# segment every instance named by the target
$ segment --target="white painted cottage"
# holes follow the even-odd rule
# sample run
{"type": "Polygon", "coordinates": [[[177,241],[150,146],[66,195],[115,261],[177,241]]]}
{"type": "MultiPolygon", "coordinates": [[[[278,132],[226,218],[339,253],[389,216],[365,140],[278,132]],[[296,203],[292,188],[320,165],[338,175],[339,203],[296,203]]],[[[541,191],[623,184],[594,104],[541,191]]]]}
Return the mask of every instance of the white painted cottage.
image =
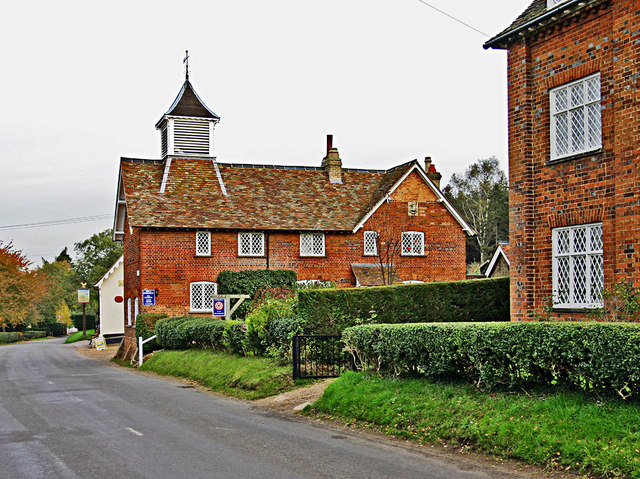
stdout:
{"type": "Polygon", "coordinates": [[[104,337],[108,343],[116,343],[120,342],[124,334],[124,324],[123,320],[124,314],[124,273],[123,256],[121,256],[95,285],[99,290],[99,295],[100,335],[104,337]]]}

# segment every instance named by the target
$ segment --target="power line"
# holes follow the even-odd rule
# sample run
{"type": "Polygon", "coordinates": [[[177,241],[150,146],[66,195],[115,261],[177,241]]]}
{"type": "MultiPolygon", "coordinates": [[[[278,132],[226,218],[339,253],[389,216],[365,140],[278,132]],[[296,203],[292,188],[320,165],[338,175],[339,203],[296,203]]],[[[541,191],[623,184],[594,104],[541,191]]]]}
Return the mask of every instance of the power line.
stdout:
{"type": "Polygon", "coordinates": [[[474,27],[470,25],[448,13],[428,3],[424,0],[417,0],[421,3],[446,16],[455,21],[476,32],[488,38],[491,37],[490,36],[474,27]]]}
{"type": "Polygon", "coordinates": [[[0,231],[4,231],[13,230],[35,228],[79,223],[105,220],[111,218],[113,214],[104,214],[100,215],[96,215],[64,219],[51,220],[40,222],[0,226],[0,231]]]}

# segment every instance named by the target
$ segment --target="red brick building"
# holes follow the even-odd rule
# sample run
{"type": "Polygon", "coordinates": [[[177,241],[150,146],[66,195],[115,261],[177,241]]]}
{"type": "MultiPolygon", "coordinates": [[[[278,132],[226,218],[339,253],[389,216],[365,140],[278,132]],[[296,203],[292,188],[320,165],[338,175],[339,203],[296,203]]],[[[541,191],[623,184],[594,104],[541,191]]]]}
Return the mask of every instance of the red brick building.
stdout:
{"type": "Polygon", "coordinates": [[[137,312],[162,312],[170,315],[211,314],[211,297],[217,290],[216,279],[222,270],[285,269],[296,271],[299,280],[331,281],[340,286],[356,286],[359,275],[365,285],[371,280],[370,269],[379,267],[379,249],[384,248],[388,239],[398,239],[399,254],[391,259],[396,281],[465,280],[465,238],[472,230],[446,200],[439,189],[440,176],[428,159],[424,168],[415,160],[384,171],[343,168],[338,152],[328,136],[327,154],[318,168],[218,163],[213,150],[213,131],[219,119],[199,98],[187,79],[172,106],[155,126],[161,131],[162,159],[156,160],[121,158],[113,237],[124,242],[125,324],[133,326],[137,312]],[[143,306],[143,290],[156,291],[155,306],[143,306]]]}
{"type": "Polygon", "coordinates": [[[552,301],[556,319],[583,319],[589,310],[602,304],[603,289],[620,282],[640,283],[638,268],[640,241],[638,194],[640,186],[640,117],[638,113],[640,65],[640,2],[627,0],[535,0],[511,26],[485,44],[485,48],[507,49],[508,53],[510,217],[511,309],[513,320],[527,320],[533,312],[552,301]]]}

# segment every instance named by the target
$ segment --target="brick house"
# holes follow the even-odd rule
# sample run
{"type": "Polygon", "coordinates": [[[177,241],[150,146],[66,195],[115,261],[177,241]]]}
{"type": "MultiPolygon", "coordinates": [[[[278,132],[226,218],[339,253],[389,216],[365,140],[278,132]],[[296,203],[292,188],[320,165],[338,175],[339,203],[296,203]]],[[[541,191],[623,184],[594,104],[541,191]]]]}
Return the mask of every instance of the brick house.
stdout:
{"type": "Polygon", "coordinates": [[[588,310],[602,305],[602,290],[618,282],[630,282],[640,286],[640,275],[638,270],[640,239],[638,199],[640,184],[640,117],[638,113],[640,62],[640,2],[628,0],[535,0],[507,29],[487,42],[484,47],[508,50],[508,98],[509,132],[511,306],[512,320],[527,320],[533,312],[552,301],[556,319],[584,319],[588,310]]]}
{"type": "Polygon", "coordinates": [[[340,286],[355,286],[359,275],[363,283],[371,282],[371,268],[380,268],[378,248],[384,247],[386,236],[399,238],[399,254],[393,258],[394,280],[411,281],[465,280],[465,239],[473,231],[445,198],[439,188],[440,176],[428,158],[424,168],[415,160],[384,171],[343,168],[341,159],[329,135],[326,156],[319,167],[253,165],[220,163],[216,160],[213,148],[213,132],[220,118],[203,103],[187,79],[173,104],[156,125],[161,134],[162,160],[121,158],[113,237],[124,243],[125,323],[130,331],[138,312],[162,312],[170,315],[211,314],[211,295],[217,291],[216,278],[222,270],[285,269],[296,271],[299,280],[329,280],[340,286]],[[142,306],[142,290],[152,290],[157,293],[155,306],[142,306]]]}

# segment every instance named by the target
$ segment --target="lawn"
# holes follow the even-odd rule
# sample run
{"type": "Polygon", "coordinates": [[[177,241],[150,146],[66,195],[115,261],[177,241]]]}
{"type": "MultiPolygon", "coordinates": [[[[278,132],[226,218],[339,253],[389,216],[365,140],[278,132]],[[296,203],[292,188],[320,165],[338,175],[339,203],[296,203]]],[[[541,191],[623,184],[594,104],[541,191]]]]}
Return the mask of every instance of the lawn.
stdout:
{"type": "Polygon", "coordinates": [[[293,389],[302,383],[293,383],[290,366],[281,366],[266,358],[254,357],[244,357],[216,351],[191,349],[178,351],[166,350],[158,351],[139,368],[144,371],[152,371],[158,374],[175,376],[193,380],[215,391],[245,399],[258,399],[278,394],[285,391],[293,389]]]}
{"type": "Polygon", "coordinates": [[[399,379],[350,372],[333,382],[307,413],[323,417],[337,418],[347,423],[373,426],[391,435],[403,436],[427,443],[461,445],[497,456],[521,459],[527,463],[616,477],[640,478],[640,404],[611,399],[605,402],[573,392],[504,392],[486,393],[466,384],[434,383],[421,379],[399,379]]]}
{"type": "Polygon", "coordinates": [[[82,340],[86,340],[88,341],[95,332],[95,330],[93,329],[88,329],[86,332],[86,337],[83,337],[83,333],[82,331],[78,331],[72,334],[65,340],[65,344],[67,344],[77,342],[82,340]]]}

